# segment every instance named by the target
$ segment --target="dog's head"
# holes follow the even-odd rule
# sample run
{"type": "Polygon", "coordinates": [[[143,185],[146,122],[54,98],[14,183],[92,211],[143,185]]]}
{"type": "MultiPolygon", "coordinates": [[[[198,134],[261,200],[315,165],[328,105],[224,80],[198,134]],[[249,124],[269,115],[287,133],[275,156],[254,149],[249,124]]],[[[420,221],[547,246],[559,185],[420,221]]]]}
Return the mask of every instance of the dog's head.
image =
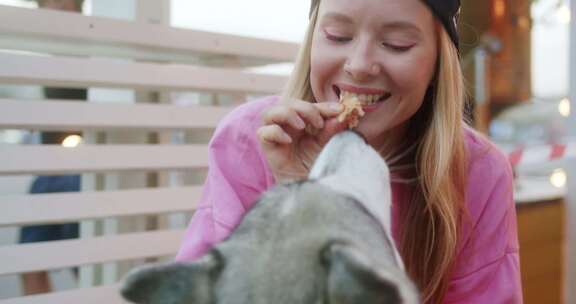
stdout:
{"type": "Polygon", "coordinates": [[[264,194],[230,237],[194,263],[173,263],[142,268],[130,273],[121,292],[125,298],[136,303],[160,304],[233,303],[245,304],[272,303],[278,304],[353,303],[418,303],[417,292],[403,271],[403,266],[389,234],[390,214],[390,190],[388,169],[378,154],[366,144],[362,138],[353,132],[344,132],[334,137],[323,150],[311,171],[309,180],[278,186],[264,194]]]}

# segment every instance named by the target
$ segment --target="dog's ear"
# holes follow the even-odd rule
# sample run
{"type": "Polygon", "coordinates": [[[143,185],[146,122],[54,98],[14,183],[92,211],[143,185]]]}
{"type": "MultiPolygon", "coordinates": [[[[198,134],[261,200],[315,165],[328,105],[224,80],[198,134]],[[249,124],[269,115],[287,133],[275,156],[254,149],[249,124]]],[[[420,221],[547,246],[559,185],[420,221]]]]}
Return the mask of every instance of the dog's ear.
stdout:
{"type": "Polygon", "coordinates": [[[173,263],[156,266],[148,266],[137,269],[128,274],[121,291],[122,296],[127,300],[134,303],[151,304],[201,304],[213,302],[213,288],[216,277],[220,272],[223,266],[223,258],[214,250],[196,262],[192,263],[173,263]]]}
{"type": "Polygon", "coordinates": [[[328,303],[334,304],[339,303],[364,303],[369,304],[374,303],[418,303],[417,294],[410,282],[401,278],[400,272],[396,271],[389,271],[385,269],[379,269],[370,259],[367,255],[363,254],[361,250],[351,245],[339,243],[332,243],[325,248],[322,253],[324,263],[328,269],[327,282],[327,293],[328,303]]]}

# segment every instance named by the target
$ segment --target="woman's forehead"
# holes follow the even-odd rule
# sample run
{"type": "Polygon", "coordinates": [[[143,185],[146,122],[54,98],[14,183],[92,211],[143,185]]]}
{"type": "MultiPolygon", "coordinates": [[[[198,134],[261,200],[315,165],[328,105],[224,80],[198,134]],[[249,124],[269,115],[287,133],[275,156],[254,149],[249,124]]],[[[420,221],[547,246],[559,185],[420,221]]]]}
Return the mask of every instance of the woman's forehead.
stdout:
{"type": "Polygon", "coordinates": [[[320,3],[319,17],[321,18],[325,15],[336,15],[345,16],[354,21],[354,19],[364,20],[368,18],[381,19],[381,20],[408,21],[412,20],[413,22],[427,20],[433,17],[432,13],[426,5],[420,0],[356,0],[352,1],[348,0],[321,0],[320,3]]]}
{"type": "Polygon", "coordinates": [[[352,25],[363,23],[367,23],[379,29],[387,30],[387,29],[426,33],[432,31],[434,18],[432,13],[425,4],[418,0],[356,0],[352,1],[348,0],[322,0],[320,4],[320,9],[318,15],[320,23],[333,22],[352,25]]]}

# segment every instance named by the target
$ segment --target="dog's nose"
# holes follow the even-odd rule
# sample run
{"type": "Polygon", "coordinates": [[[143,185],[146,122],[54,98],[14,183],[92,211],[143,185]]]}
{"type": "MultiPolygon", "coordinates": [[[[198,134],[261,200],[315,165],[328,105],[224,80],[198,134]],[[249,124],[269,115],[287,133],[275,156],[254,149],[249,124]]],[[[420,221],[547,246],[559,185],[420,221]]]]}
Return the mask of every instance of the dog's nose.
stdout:
{"type": "Polygon", "coordinates": [[[354,136],[358,138],[358,137],[362,139],[365,144],[367,144],[367,140],[364,136],[364,135],[359,132],[355,130],[346,130],[342,132],[341,131],[342,136],[347,136],[352,137],[354,136]]]}
{"type": "Polygon", "coordinates": [[[361,144],[359,143],[367,144],[367,141],[365,137],[359,132],[355,130],[345,130],[335,135],[332,139],[332,140],[337,141],[341,141],[351,143],[356,143],[361,144]]]}
{"type": "Polygon", "coordinates": [[[382,160],[375,160],[372,158],[380,158],[375,151],[368,151],[373,149],[367,143],[364,137],[359,132],[347,130],[333,136],[325,146],[316,160],[314,165],[310,173],[309,178],[314,179],[333,174],[338,171],[341,171],[347,167],[356,166],[361,162],[374,163],[382,160]]]}

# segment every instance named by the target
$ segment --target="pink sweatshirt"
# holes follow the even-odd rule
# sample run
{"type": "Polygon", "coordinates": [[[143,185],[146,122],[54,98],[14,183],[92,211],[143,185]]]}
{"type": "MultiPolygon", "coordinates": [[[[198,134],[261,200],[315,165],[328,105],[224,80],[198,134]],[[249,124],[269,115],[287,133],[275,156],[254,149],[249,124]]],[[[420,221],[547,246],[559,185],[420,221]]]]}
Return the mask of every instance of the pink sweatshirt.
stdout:
{"type": "MultiPolygon", "coordinates": [[[[511,168],[505,155],[494,146],[468,128],[465,137],[469,158],[469,169],[466,202],[470,218],[468,222],[462,224],[462,236],[459,243],[456,263],[444,303],[522,303],[515,204],[513,198],[513,180],[511,168]]],[[[260,195],[276,183],[258,142],[256,131],[261,124],[260,114],[264,109],[277,101],[278,97],[267,97],[239,106],[221,121],[209,145],[209,172],[204,185],[202,198],[188,228],[176,259],[180,261],[194,260],[228,237],[260,195]]],[[[400,186],[392,183],[393,205],[403,204],[400,186]]],[[[397,242],[397,212],[398,208],[393,208],[393,235],[397,242]]]]}

